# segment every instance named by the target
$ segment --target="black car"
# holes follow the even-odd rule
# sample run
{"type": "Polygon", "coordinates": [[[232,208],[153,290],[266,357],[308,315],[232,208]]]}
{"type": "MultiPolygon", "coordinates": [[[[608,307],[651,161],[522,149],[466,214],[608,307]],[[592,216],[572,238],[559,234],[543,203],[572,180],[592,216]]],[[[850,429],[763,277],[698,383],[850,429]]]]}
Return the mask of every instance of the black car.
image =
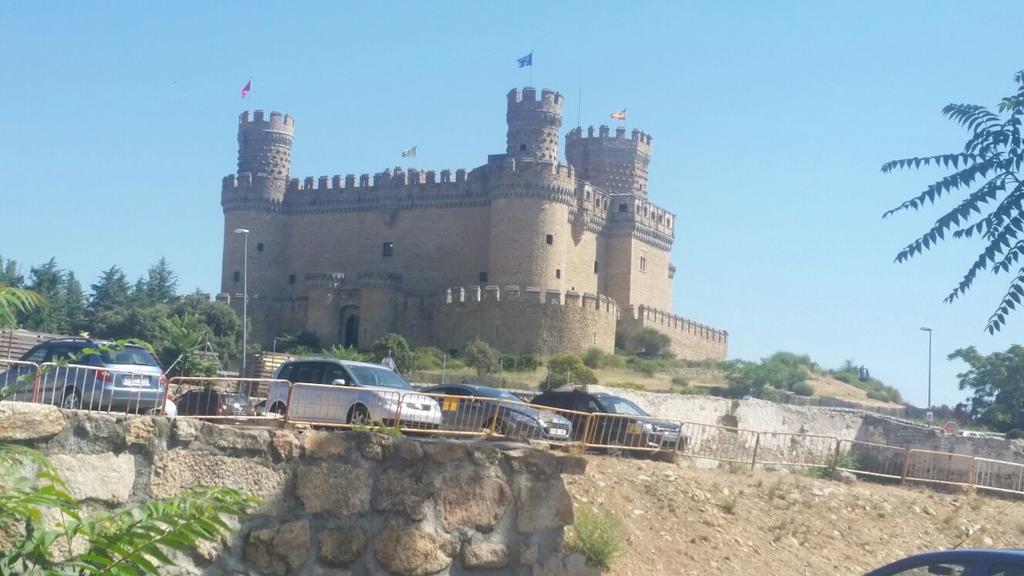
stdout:
{"type": "Polygon", "coordinates": [[[476,431],[493,426],[498,433],[510,437],[552,441],[566,441],[572,436],[572,422],[559,414],[526,405],[520,398],[506,391],[482,385],[466,384],[450,384],[430,387],[423,390],[424,393],[444,395],[450,398],[438,399],[442,406],[442,428],[447,430],[476,431]]]}
{"type": "MultiPolygon", "coordinates": [[[[532,399],[531,404],[546,406],[579,412],[617,415],[594,419],[593,429],[587,433],[586,443],[607,446],[617,446],[637,448],[677,448],[681,450],[686,446],[686,437],[681,434],[681,424],[674,422],[653,418],[633,402],[624,398],[605,393],[592,393],[579,389],[570,390],[550,390],[542,393],[532,399]]],[[[574,440],[582,440],[583,430],[578,425],[574,431],[574,440]]]]}
{"type": "Polygon", "coordinates": [[[212,389],[194,389],[183,393],[176,397],[174,401],[177,409],[177,414],[183,416],[254,416],[255,411],[248,396],[244,394],[228,393],[212,389]]]}

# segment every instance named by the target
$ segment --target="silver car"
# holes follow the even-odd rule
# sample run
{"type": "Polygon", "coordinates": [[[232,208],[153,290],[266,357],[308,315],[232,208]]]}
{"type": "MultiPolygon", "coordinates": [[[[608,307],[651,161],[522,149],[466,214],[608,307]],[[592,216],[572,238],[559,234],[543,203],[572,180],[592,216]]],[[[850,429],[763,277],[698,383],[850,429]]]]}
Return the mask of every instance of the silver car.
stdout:
{"type": "Polygon", "coordinates": [[[270,413],[287,414],[291,421],[328,424],[357,424],[378,423],[405,428],[434,429],[439,427],[442,419],[440,405],[428,396],[416,393],[412,386],[395,371],[376,364],[326,358],[306,358],[287,361],[277,371],[275,379],[289,382],[275,382],[270,385],[267,402],[270,413]]]}
{"type": "Polygon", "coordinates": [[[124,345],[82,338],[68,338],[47,341],[35,346],[22,357],[22,361],[41,366],[38,370],[32,364],[12,364],[0,374],[0,385],[6,399],[51,404],[70,409],[109,410],[136,412],[159,412],[163,410],[166,394],[166,381],[159,363],[144,347],[132,344],[124,345]]]}

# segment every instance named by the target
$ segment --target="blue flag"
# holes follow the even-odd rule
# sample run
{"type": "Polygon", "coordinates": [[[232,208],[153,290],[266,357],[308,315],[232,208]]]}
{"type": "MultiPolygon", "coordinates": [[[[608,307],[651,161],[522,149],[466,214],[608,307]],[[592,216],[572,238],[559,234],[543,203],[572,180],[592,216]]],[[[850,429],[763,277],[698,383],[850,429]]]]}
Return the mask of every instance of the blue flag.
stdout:
{"type": "Polygon", "coordinates": [[[532,66],[532,50],[530,53],[522,57],[517,59],[520,68],[528,66],[532,66]]]}

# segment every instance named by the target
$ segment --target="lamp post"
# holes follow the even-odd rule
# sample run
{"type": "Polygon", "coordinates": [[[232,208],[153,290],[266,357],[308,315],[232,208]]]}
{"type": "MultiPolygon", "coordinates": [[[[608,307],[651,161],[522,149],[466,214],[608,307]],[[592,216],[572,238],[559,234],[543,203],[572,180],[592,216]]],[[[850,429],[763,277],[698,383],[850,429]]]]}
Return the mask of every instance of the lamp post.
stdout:
{"type": "MultiPolygon", "coordinates": [[[[932,337],[933,329],[930,327],[921,327],[920,330],[928,333],[928,385],[927,408],[928,413],[931,413],[932,408],[931,393],[932,354],[932,337]]],[[[929,420],[929,426],[931,423],[929,420]]]]}
{"type": "Polygon", "coordinates": [[[243,325],[241,361],[240,377],[245,378],[247,342],[247,302],[248,298],[247,289],[247,243],[249,230],[242,228],[233,229],[233,233],[242,235],[243,239],[243,310],[242,315],[243,325]]]}

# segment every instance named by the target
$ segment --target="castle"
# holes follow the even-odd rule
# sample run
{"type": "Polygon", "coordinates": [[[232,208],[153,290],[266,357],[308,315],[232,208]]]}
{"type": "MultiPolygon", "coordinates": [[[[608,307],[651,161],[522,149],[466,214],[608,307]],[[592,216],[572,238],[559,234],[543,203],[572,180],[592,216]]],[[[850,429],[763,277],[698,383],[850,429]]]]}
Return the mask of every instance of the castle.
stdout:
{"type": "Polygon", "coordinates": [[[340,344],[365,349],[385,333],[398,332],[413,345],[431,345],[456,352],[475,336],[508,353],[579,353],[592,346],[607,351],[641,327],[652,327],[670,336],[674,353],[688,359],[725,359],[728,333],[671,314],[671,285],[675,270],[669,259],[677,217],[647,199],[647,176],[653,139],[639,130],[575,128],[566,135],[565,165],[558,162],[563,96],[557,92],[526,87],[508,92],[506,152],[488,156],[487,163],[471,170],[439,171],[397,168],[374,174],[289,179],[295,118],[275,112],[242,113],[238,124],[238,172],[223,179],[221,200],[225,218],[221,296],[241,311],[244,237],[234,229],[249,229],[247,263],[251,340],[269,347],[274,336],[303,329],[316,333],[324,345],[340,344]]]}

